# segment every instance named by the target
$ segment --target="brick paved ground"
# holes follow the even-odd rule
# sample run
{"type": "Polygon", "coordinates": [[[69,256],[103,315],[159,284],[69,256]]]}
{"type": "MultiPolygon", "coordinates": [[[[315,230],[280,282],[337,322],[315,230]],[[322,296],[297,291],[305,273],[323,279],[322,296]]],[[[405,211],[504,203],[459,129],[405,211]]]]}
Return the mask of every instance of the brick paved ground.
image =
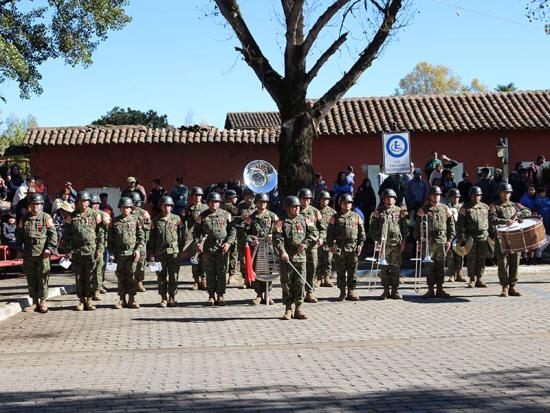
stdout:
{"type": "MultiPolygon", "coordinates": [[[[88,411],[239,411],[444,411],[550,411],[550,274],[546,272],[524,274],[521,289],[527,296],[519,298],[498,299],[499,287],[494,276],[489,276],[490,288],[470,290],[458,285],[450,288],[453,298],[445,301],[421,299],[410,290],[405,291],[405,301],[379,301],[361,284],[361,303],[336,302],[337,289],[319,288],[321,303],[306,306],[311,320],[281,322],[282,305],[253,307],[246,303],[254,295],[251,290],[230,289],[226,296],[232,305],[224,308],[204,308],[206,293],[189,290],[189,268],[183,268],[179,308],[157,308],[158,296],[151,290],[138,296],[143,308],[136,310],[111,310],[116,295],[109,293],[96,312],[78,313],[70,309],[75,303],[75,296],[62,296],[51,301],[53,308],[48,315],[22,313],[0,323],[0,412],[29,410],[57,412],[88,411]]],[[[147,287],[155,287],[154,277],[148,276],[147,287]]],[[[280,298],[280,288],[275,288],[275,297],[280,298]]]]}

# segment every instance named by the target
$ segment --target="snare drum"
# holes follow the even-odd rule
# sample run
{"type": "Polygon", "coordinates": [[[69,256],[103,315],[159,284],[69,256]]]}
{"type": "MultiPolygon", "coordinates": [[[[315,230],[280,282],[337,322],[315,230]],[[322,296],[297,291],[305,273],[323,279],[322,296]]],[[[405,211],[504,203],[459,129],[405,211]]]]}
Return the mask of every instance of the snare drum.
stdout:
{"type": "Polygon", "coordinates": [[[542,219],[539,217],[530,217],[514,223],[510,226],[502,225],[497,226],[497,235],[502,253],[505,254],[511,254],[531,251],[539,248],[546,244],[546,234],[542,219]]]}

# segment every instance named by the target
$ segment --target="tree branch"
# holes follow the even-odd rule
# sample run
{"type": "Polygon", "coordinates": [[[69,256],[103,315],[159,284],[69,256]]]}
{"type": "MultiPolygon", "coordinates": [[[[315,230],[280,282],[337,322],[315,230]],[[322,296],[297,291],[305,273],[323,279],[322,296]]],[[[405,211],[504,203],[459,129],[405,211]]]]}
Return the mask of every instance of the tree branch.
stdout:
{"type": "Polygon", "coordinates": [[[384,9],[384,17],[377,32],[372,40],[362,52],[360,56],[347,73],[326,92],[313,106],[311,110],[313,118],[317,122],[324,118],[334,104],[355,84],[358,79],[377,57],[378,54],[388,37],[397,19],[397,15],[402,6],[402,0],[392,0],[384,9]]]}
{"type": "Polygon", "coordinates": [[[328,60],[340,47],[347,39],[348,33],[343,33],[339,38],[335,40],[327,50],[322,54],[314,65],[307,74],[308,83],[312,81],[316,76],[322,67],[328,60]]]}
{"type": "Polygon", "coordinates": [[[336,0],[333,4],[326,9],[319,17],[315,23],[314,23],[304,41],[302,49],[302,53],[304,60],[307,55],[313,44],[321,31],[329,22],[336,13],[343,8],[343,7],[352,0],[336,0]]]}
{"type": "Polygon", "coordinates": [[[215,0],[220,11],[232,28],[240,42],[242,46],[234,48],[241,53],[245,61],[254,71],[257,77],[276,103],[281,101],[280,91],[283,80],[281,76],[271,65],[268,60],[264,55],[250,31],[240,13],[240,10],[236,0],[215,0]]]}

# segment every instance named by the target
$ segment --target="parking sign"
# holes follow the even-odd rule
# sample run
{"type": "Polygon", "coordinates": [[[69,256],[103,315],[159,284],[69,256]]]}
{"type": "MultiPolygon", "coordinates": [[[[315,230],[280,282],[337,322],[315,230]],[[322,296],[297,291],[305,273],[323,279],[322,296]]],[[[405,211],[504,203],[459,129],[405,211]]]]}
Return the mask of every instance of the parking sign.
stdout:
{"type": "Polygon", "coordinates": [[[385,172],[388,174],[401,173],[410,173],[410,138],[408,132],[398,132],[396,133],[383,133],[382,140],[383,145],[384,163],[385,172]]]}

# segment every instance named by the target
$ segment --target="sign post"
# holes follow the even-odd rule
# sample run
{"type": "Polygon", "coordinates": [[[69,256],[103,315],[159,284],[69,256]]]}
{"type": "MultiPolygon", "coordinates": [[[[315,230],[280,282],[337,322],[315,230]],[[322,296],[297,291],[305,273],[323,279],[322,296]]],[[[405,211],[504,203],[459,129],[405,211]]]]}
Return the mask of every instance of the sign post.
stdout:
{"type": "Polygon", "coordinates": [[[410,173],[410,165],[411,161],[410,150],[410,137],[408,132],[397,132],[393,133],[382,133],[383,155],[385,174],[391,174],[410,173]]]}

